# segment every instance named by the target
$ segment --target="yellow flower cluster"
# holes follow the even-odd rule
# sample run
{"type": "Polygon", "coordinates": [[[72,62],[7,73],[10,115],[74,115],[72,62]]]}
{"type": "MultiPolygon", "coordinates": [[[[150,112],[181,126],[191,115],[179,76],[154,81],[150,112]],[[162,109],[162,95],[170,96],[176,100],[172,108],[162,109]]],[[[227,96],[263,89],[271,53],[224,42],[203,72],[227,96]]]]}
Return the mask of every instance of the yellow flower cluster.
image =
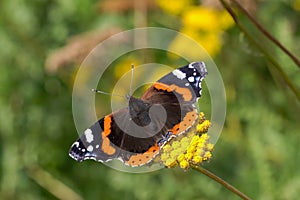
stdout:
{"type": "Polygon", "coordinates": [[[206,133],[208,130],[211,124],[209,120],[204,120],[203,122],[198,124],[197,127],[197,129],[198,133],[206,133]]]}
{"type": "Polygon", "coordinates": [[[209,136],[206,132],[210,126],[210,121],[205,119],[204,114],[201,112],[198,119],[198,124],[193,128],[185,135],[174,139],[161,148],[161,152],[160,159],[163,164],[168,168],[177,166],[178,164],[183,169],[187,169],[191,164],[198,165],[205,161],[209,160],[212,156],[213,144],[209,143],[209,136]]]}
{"type": "MultiPolygon", "coordinates": [[[[222,35],[223,31],[233,26],[234,22],[228,13],[224,10],[219,10],[215,8],[206,6],[196,5],[193,1],[187,0],[181,0],[170,2],[166,0],[156,0],[159,7],[167,13],[178,15],[180,19],[182,26],[180,32],[192,38],[198,43],[207,51],[210,56],[215,56],[220,50],[222,46],[222,35]],[[177,2],[174,4],[177,6],[174,6],[173,2],[177,2]]],[[[199,58],[199,52],[194,52],[190,50],[190,46],[182,36],[177,36],[170,46],[170,50],[174,51],[186,56],[187,52],[191,55],[187,55],[192,59],[196,59],[199,58]]]]}

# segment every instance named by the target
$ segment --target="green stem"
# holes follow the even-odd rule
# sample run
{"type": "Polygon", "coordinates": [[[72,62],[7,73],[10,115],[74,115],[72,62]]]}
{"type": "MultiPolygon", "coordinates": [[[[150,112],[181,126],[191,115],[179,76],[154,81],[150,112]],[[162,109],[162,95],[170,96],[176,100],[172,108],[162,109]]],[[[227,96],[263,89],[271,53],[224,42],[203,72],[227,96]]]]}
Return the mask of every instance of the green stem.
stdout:
{"type": "Polygon", "coordinates": [[[192,168],[202,173],[210,178],[214,180],[225,187],[226,188],[240,197],[245,200],[251,200],[251,198],[246,195],[236,188],[227,182],[211,172],[201,167],[196,165],[192,165],[192,168]]]}
{"type": "Polygon", "coordinates": [[[271,56],[268,52],[260,43],[256,41],[246,29],[240,22],[238,18],[232,9],[229,5],[225,0],[220,0],[220,1],[224,7],[226,9],[233,19],[238,27],[246,36],[265,56],[273,65],[277,70],[281,76],[284,81],[291,90],[295,95],[300,102],[300,93],[296,87],[290,80],[289,78],[283,70],[280,65],[276,60],[275,58],[271,56]]]}
{"type": "Polygon", "coordinates": [[[53,176],[48,172],[42,168],[38,165],[34,165],[32,166],[28,166],[26,169],[27,175],[43,188],[53,195],[58,199],[66,199],[79,200],[83,200],[83,198],[78,194],[62,182],[53,176]]]}

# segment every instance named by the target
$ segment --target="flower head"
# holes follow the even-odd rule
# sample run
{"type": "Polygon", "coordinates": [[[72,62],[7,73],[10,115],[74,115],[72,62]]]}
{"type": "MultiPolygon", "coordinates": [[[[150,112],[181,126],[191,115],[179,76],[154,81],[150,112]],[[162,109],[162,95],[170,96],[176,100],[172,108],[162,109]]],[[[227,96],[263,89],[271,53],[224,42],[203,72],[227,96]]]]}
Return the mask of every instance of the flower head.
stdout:
{"type": "Polygon", "coordinates": [[[178,137],[173,139],[164,146],[162,147],[160,157],[161,162],[167,167],[171,168],[179,165],[183,169],[187,169],[191,164],[198,165],[205,161],[209,160],[212,156],[213,144],[209,143],[209,136],[207,133],[208,129],[211,125],[210,121],[205,119],[204,114],[201,112],[197,121],[199,123],[192,128],[191,128],[189,132],[183,136],[178,137]]]}

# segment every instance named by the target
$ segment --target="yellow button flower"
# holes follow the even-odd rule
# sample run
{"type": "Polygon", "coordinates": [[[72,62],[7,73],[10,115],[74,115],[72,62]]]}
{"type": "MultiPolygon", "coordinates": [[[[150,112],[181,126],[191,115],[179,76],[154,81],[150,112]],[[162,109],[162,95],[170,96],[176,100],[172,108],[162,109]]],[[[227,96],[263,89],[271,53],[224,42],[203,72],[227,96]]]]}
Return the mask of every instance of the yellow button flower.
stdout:
{"type": "Polygon", "coordinates": [[[185,160],[184,160],[179,163],[181,168],[183,169],[187,169],[189,166],[189,162],[185,160]]]}
{"type": "Polygon", "coordinates": [[[205,118],[203,113],[200,113],[198,120],[195,126],[190,129],[189,133],[194,133],[192,134],[187,134],[182,137],[175,138],[170,141],[161,149],[160,160],[167,168],[178,166],[178,163],[181,168],[186,170],[191,164],[198,165],[205,161],[209,160],[212,156],[211,152],[213,149],[213,144],[209,143],[209,136],[206,132],[210,126],[209,120],[204,120],[205,118]],[[208,127],[206,128],[201,128],[202,133],[197,130],[199,125],[203,127],[208,127]]]}
{"type": "Polygon", "coordinates": [[[203,160],[201,156],[196,156],[198,155],[194,156],[193,161],[196,163],[201,163],[203,160]]]}
{"type": "Polygon", "coordinates": [[[172,148],[170,144],[167,144],[163,146],[164,153],[165,152],[171,152],[173,148],[172,148]]]}

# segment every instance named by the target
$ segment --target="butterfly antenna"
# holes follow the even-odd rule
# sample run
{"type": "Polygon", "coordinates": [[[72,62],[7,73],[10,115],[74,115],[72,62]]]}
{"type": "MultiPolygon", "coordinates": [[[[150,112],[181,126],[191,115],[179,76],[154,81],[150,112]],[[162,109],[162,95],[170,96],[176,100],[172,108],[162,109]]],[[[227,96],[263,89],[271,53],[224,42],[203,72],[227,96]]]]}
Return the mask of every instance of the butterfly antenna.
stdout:
{"type": "Polygon", "coordinates": [[[131,69],[131,74],[130,87],[130,96],[132,96],[132,88],[134,73],[134,64],[132,64],[131,69]]]}
{"type": "Polygon", "coordinates": [[[125,97],[122,95],[114,94],[106,92],[101,91],[96,89],[92,89],[93,92],[98,93],[104,94],[112,96],[125,97]]]}

